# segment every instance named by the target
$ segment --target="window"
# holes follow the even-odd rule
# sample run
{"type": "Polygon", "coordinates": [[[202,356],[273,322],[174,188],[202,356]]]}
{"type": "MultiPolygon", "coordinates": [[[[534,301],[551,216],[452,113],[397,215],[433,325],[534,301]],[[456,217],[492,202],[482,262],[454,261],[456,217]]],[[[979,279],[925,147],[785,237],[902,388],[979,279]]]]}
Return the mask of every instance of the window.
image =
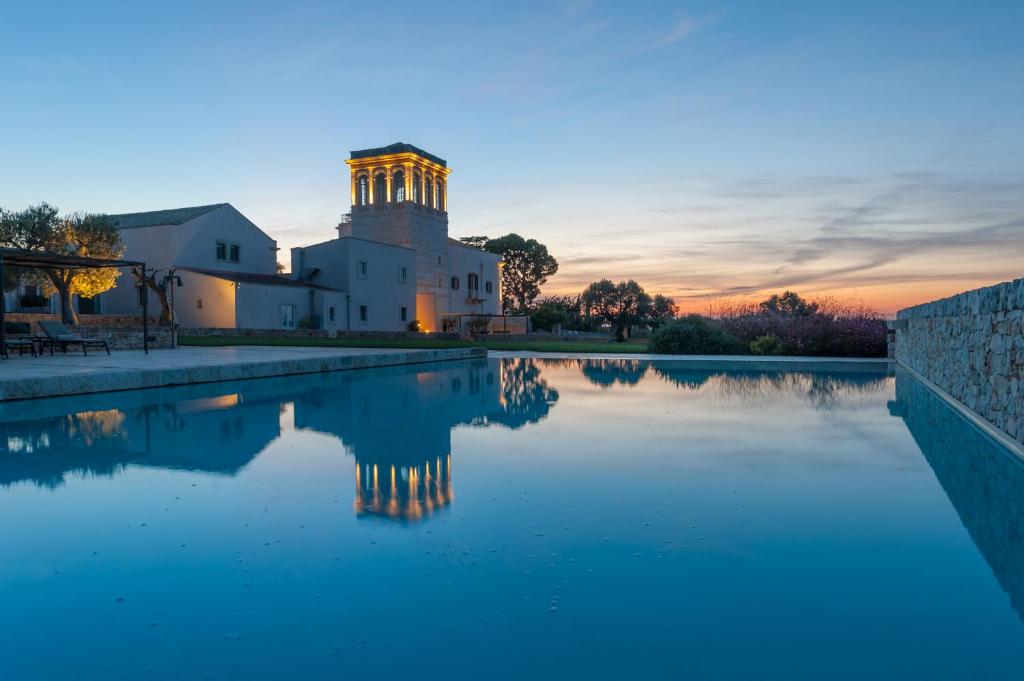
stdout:
{"type": "Polygon", "coordinates": [[[357,264],[357,276],[362,279],[366,279],[368,275],[368,266],[367,261],[363,260],[359,260],[357,264]]]}
{"type": "Polygon", "coordinates": [[[408,281],[408,271],[407,267],[400,267],[399,278],[400,282],[405,283],[408,281]]]}
{"type": "Polygon", "coordinates": [[[369,201],[368,195],[369,191],[369,181],[367,175],[361,175],[357,181],[357,202],[359,206],[364,206],[368,205],[369,201]]]}
{"type": "Polygon", "coordinates": [[[492,282],[488,281],[485,284],[485,289],[486,293],[491,294],[493,291],[493,287],[492,282]]]}
{"type": "Polygon", "coordinates": [[[399,170],[392,174],[392,185],[393,195],[392,200],[395,202],[405,202],[405,178],[404,171],[399,170]]]}
{"type": "Polygon", "coordinates": [[[229,250],[229,257],[230,261],[235,262],[239,262],[240,256],[240,249],[239,245],[235,244],[231,244],[229,250]]]}
{"type": "Polygon", "coordinates": [[[226,260],[227,245],[223,242],[219,241],[216,244],[216,258],[218,261],[222,261],[226,260]]]}
{"type": "Polygon", "coordinates": [[[329,306],[328,311],[328,313],[329,321],[334,322],[335,320],[335,307],[333,306],[329,306]]]}
{"type": "Polygon", "coordinates": [[[456,275],[451,278],[451,290],[459,290],[460,286],[460,280],[456,275]]]}
{"type": "Polygon", "coordinates": [[[203,302],[201,298],[197,298],[196,301],[196,305],[197,309],[203,309],[203,302]]]}
{"type": "Polygon", "coordinates": [[[442,263],[442,256],[439,255],[437,261],[438,261],[438,265],[441,265],[442,263]]]}
{"type": "Polygon", "coordinates": [[[419,203],[421,198],[421,178],[419,174],[413,173],[412,194],[412,201],[415,203],[419,203]]]}
{"type": "Polygon", "coordinates": [[[467,289],[473,291],[479,291],[479,275],[475,273],[469,273],[467,276],[467,289]]]}
{"type": "Polygon", "coordinates": [[[294,329],[296,326],[295,313],[296,315],[296,305],[292,304],[282,304],[280,307],[280,315],[281,327],[287,329],[294,329]]]}
{"type": "Polygon", "coordinates": [[[374,194],[373,198],[376,205],[383,205],[386,201],[387,197],[386,178],[385,173],[378,173],[374,179],[374,194]]]}
{"type": "Polygon", "coordinates": [[[366,305],[359,305],[359,319],[361,323],[366,323],[368,320],[368,309],[366,305]]]}
{"type": "Polygon", "coordinates": [[[403,322],[409,321],[408,320],[407,306],[402,306],[400,309],[400,320],[403,322]]]}
{"type": "Polygon", "coordinates": [[[442,184],[439,180],[435,185],[436,196],[434,202],[434,207],[439,210],[444,210],[443,199],[443,188],[442,184]]]}
{"type": "Polygon", "coordinates": [[[424,201],[424,205],[429,207],[433,207],[433,185],[431,179],[428,177],[425,182],[424,201]]]}

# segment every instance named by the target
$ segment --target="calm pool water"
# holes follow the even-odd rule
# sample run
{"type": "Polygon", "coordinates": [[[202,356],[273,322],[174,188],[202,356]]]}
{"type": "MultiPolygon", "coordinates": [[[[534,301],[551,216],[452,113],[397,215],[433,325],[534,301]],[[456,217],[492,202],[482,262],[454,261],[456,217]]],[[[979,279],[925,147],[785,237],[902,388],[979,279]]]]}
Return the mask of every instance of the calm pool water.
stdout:
{"type": "Polygon", "coordinates": [[[1024,675],[1024,467],[904,374],[693,371],[671,362],[544,360],[514,358],[317,375],[0,405],[0,679],[398,678],[493,679],[770,678],[803,679],[1008,679],[1024,675]]]}

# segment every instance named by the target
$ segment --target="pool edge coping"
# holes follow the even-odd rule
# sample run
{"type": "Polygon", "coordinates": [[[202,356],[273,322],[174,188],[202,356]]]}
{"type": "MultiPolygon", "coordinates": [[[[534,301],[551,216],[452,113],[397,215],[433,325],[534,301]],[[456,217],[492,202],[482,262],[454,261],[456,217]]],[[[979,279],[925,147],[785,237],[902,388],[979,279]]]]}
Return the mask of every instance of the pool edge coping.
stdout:
{"type": "Polygon", "coordinates": [[[171,368],[140,369],[134,368],[70,377],[62,376],[46,376],[0,380],[0,402],[8,402],[134,390],[274,377],[389,367],[394,366],[486,358],[488,352],[482,348],[450,348],[446,349],[404,349],[400,352],[387,352],[343,355],[323,355],[256,361],[246,361],[220,365],[200,364],[171,368]]]}
{"type": "Polygon", "coordinates": [[[895,365],[896,369],[906,372],[910,377],[923,385],[959,414],[993,440],[1024,462],[1024,444],[1018,442],[1010,436],[936,384],[925,377],[914,369],[898,361],[895,365]]]}

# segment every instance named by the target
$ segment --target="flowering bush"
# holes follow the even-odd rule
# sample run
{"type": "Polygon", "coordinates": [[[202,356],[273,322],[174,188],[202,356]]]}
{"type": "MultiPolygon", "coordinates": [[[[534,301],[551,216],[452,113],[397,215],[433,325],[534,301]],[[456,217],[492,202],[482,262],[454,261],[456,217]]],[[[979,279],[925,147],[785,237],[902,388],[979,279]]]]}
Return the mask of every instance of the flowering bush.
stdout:
{"type": "Polygon", "coordinates": [[[715,324],[748,346],[766,336],[775,336],[782,348],[774,348],[782,354],[789,355],[847,357],[886,357],[886,333],[885,320],[878,312],[862,307],[845,305],[832,298],[824,298],[808,303],[787,291],[783,296],[775,296],[760,305],[748,304],[722,304],[712,311],[715,324]],[[794,299],[799,303],[783,306],[769,304],[772,300],[794,299]]]}

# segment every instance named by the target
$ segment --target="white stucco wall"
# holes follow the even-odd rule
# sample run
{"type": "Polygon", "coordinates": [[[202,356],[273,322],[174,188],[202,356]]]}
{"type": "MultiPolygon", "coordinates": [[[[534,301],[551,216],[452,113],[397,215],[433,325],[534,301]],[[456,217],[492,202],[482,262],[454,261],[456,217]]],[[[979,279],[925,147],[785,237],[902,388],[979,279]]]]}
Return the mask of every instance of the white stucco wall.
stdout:
{"type": "MultiPolygon", "coordinates": [[[[175,314],[180,326],[189,327],[236,328],[235,286],[233,282],[202,274],[186,271],[179,271],[183,286],[175,289],[174,296],[175,314]],[[203,306],[198,305],[201,299],[203,306]]],[[[159,314],[159,305],[154,296],[150,295],[150,305],[154,316],[159,314]]]]}
{"type": "MultiPolygon", "coordinates": [[[[226,205],[182,224],[123,229],[120,233],[125,247],[124,259],[144,261],[148,267],[165,271],[171,267],[190,267],[225,271],[270,274],[276,273],[276,242],[232,206],[226,205]],[[216,259],[217,241],[239,245],[239,262],[216,259]]],[[[138,296],[135,279],[127,270],[119,279],[116,287],[102,295],[103,312],[111,314],[138,313],[138,296]]],[[[217,318],[222,320],[227,313],[217,313],[217,318]]],[[[199,314],[201,318],[209,314],[199,314]]],[[[222,326],[209,324],[202,326],[222,326]]]]}
{"type": "Polygon", "coordinates": [[[320,270],[311,278],[314,283],[343,291],[342,303],[337,316],[338,330],[403,331],[416,316],[416,253],[410,249],[350,237],[346,237],[292,250],[292,271],[298,273],[315,269],[320,270]],[[365,322],[360,320],[360,306],[366,306],[367,318],[365,322]],[[366,276],[361,276],[360,262],[366,262],[366,276]],[[401,310],[406,307],[406,321],[401,320],[401,310]],[[405,281],[400,275],[405,268],[405,281]]]}
{"type": "MultiPolygon", "coordinates": [[[[183,224],[169,228],[174,235],[176,252],[174,264],[178,266],[264,274],[276,274],[276,241],[229,204],[183,224]],[[218,241],[239,246],[239,262],[216,259],[216,245],[218,241]]],[[[128,259],[146,259],[142,257],[136,258],[130,251],[124,256],[128,259]]],[[[125,234],[134,230],[124,230],[125,234]]]]}
{"type": "Polygon", "coordinates": [[[329,330],[337,330],[343,314],[344,296],[338,292],[303,287],[254,284],[244,282],[237,285],[235,299],[237,328],[266,329],[298,328],[300,320],[311,315],[320,315],[323,328],[329,330]],[[281,308],[285,305],[295,305],[295,327],[286,327],[281,322],[281,308]],[[335,306],[335,320],[331,322],[328,308],[335,306]]]}
{"type": "Polygon", "coordinates": [[[450,281],[451,277],[459,277],[459,290],[451,290],[449,308],[452,313],[470,314],[474,313],[489,314],[501,314],[500,268],[498,264],[501,260],[500,256],[474,248],[449,244],[450,281]],[[483,303],[471,303],[467,300],[470,296],[468,285],[468,273],[476,273],[480,278],[479,292],[473,294],[474,297],[483,299],[483,303]],[[491,285],[491,293],[487,293],[486,286],[489,281],[491,285]]]}

